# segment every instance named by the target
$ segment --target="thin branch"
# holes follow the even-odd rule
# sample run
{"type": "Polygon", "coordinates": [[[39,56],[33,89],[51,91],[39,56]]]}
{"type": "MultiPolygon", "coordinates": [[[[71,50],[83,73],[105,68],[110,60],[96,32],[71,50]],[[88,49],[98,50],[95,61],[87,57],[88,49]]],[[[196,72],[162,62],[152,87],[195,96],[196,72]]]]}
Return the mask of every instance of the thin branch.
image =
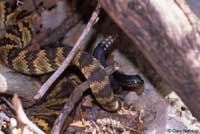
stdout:
{"type": "Polygon", "coordinates": [[[82,43],[88,34],[92,27],[97,21],[98,16],[100,9],[100,4],[98,4],[89,21],[86,27],[77,41],[75,45],[66,58],[63,63],[53,74],[43,85],[38,92],[34,97],[34,99],[38,99],[42,98],[49,88],[55,81],[64,71],[68,66],[73,59],[77,53],[82,47],[83,49],[85,45],[83,44],[82,43]]]}
{"type": "Polygon", "coordinates": [[[15,110],[17,118],[18,123],[20,123],[17,125],[21,125],[21,128],[25,128],[23,127],[27,126],[33,131],[38,134],[45,134],[45,132],[44,132],[31,121],[30,121],[24,111],[20,100],[16,94],[15,94],[12,100],[13,106],[15,110]]]}
{"type": "Polygon", "coordinates": [[[0,99],[1,100],[9,107],[13,114],[14,113],[15,115],[15,110],[13,106],[5,97],[1,96],[0,99]]]}
{"type": "MultiPolygon", "coordinates": [[[[59,134],[62,128],[64,123],[65,123],[67,116],[68,118],[70,114],[74,108],[76,103],[80,100],[85,90],[86,91],[89,87],[89,81],[86,81],[84,82],[75,88],[70,96],[69,101],[66,102],[63,108],[61,113],[54,123],[53,127],[51,131],[51,134],[59,134]]],[[[105,69],[107,75],[108,75],[112,74],[115,70],[115,67],[114,66],[110,66],[105,69]]],[[[71,122],[66,122],[69,123],[71,122]]],[[[67,125],[69,125],[68,123],[67,125]]]]}
{"type": "MultiPolygon", "coordinates": [[[[64,106],[61,113],[54,123],[53,127],[51,131],[51,134],[60,134],[61,128],[62,130],[63,124],[64,124],[67,117],[69,117],[70,114],[74,108],[75,105],[79,100],[83,94],[84,91],[88,89],[89,85],[87,81],[83,83],[77,87],[75,89],[70,96],[69,100],[71,101],[67,101],[64,106]]],[[[69,122],[71,121],[67,122],[68,123],[71,123],[69,122]]],[[[65,124],[67,125],[69,124],[65,124]]]]}

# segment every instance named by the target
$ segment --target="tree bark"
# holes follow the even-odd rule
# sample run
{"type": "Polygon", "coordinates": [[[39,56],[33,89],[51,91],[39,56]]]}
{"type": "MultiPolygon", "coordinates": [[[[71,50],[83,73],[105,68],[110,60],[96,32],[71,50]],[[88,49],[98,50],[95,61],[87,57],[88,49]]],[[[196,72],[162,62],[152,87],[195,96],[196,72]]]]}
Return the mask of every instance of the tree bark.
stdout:
{"type": "MultiPolygon", "coordinates": [[[[194,116],[199,120],[200,120],[200,75],[200,28],[198,14],[198,10],[193,10],[191,4],[189,8],[188,3],[184,0],[125,0],[99,0],[102,6],[113,19],[130,38],[132,40],[157,72],[170,86],[174,91],[176,91],[191,111],[194,116]]],[[[193,5],[197,6],[198,5],[197,1],[193,0],[193,5]]]]}

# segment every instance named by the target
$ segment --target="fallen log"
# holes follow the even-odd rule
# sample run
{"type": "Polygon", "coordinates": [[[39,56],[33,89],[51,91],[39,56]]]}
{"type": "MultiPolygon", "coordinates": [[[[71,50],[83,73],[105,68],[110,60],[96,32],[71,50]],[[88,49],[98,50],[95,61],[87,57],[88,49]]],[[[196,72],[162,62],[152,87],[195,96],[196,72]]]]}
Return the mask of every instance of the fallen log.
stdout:
{"type": "Polygon", "coordinates": [[[199,115],[200,107],[200,57],[200,27],[199,23],[198,12],[200,8],[193,9],[193,7],[199,5],[197,0],[190,5],[184,0],[171,0],[167,1],[163,0],[122,0],[124,1],[116,0],[100,0],[101,5],[105,10],[112,18],[130,38],[156,71],[165,81],[182,99],[191,111],[194,116],[200,121],[200,113],[199,115]]]}

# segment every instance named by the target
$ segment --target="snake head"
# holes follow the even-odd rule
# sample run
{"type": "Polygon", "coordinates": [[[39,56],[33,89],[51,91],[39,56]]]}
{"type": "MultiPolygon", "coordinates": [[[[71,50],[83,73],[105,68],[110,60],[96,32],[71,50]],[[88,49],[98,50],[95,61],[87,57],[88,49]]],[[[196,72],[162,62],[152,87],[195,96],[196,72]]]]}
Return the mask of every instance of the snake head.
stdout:
{"type": "Polygon", "coordinates": [[[127,75],[117,71],[116,73],[115,71],[114,75],[117,77],[115,77],[119,83],[122,88],[128,90],[135,91],[139,96],[144,90],[144,80],[138,75],[127,75]]]}

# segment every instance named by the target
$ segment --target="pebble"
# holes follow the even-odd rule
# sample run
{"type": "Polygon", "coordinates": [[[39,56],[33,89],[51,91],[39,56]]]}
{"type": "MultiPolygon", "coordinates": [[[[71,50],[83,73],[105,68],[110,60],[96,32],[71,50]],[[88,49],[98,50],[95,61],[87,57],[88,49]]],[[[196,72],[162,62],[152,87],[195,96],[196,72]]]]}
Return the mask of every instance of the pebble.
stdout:
{"type": "Polygon", "coordinates": [[[131,105],[132,105],[136,103],[138,99],[138,95],[134,92],[129,92],[125,97],[124,102],[126,103],[124,104],[131,105]]]}

